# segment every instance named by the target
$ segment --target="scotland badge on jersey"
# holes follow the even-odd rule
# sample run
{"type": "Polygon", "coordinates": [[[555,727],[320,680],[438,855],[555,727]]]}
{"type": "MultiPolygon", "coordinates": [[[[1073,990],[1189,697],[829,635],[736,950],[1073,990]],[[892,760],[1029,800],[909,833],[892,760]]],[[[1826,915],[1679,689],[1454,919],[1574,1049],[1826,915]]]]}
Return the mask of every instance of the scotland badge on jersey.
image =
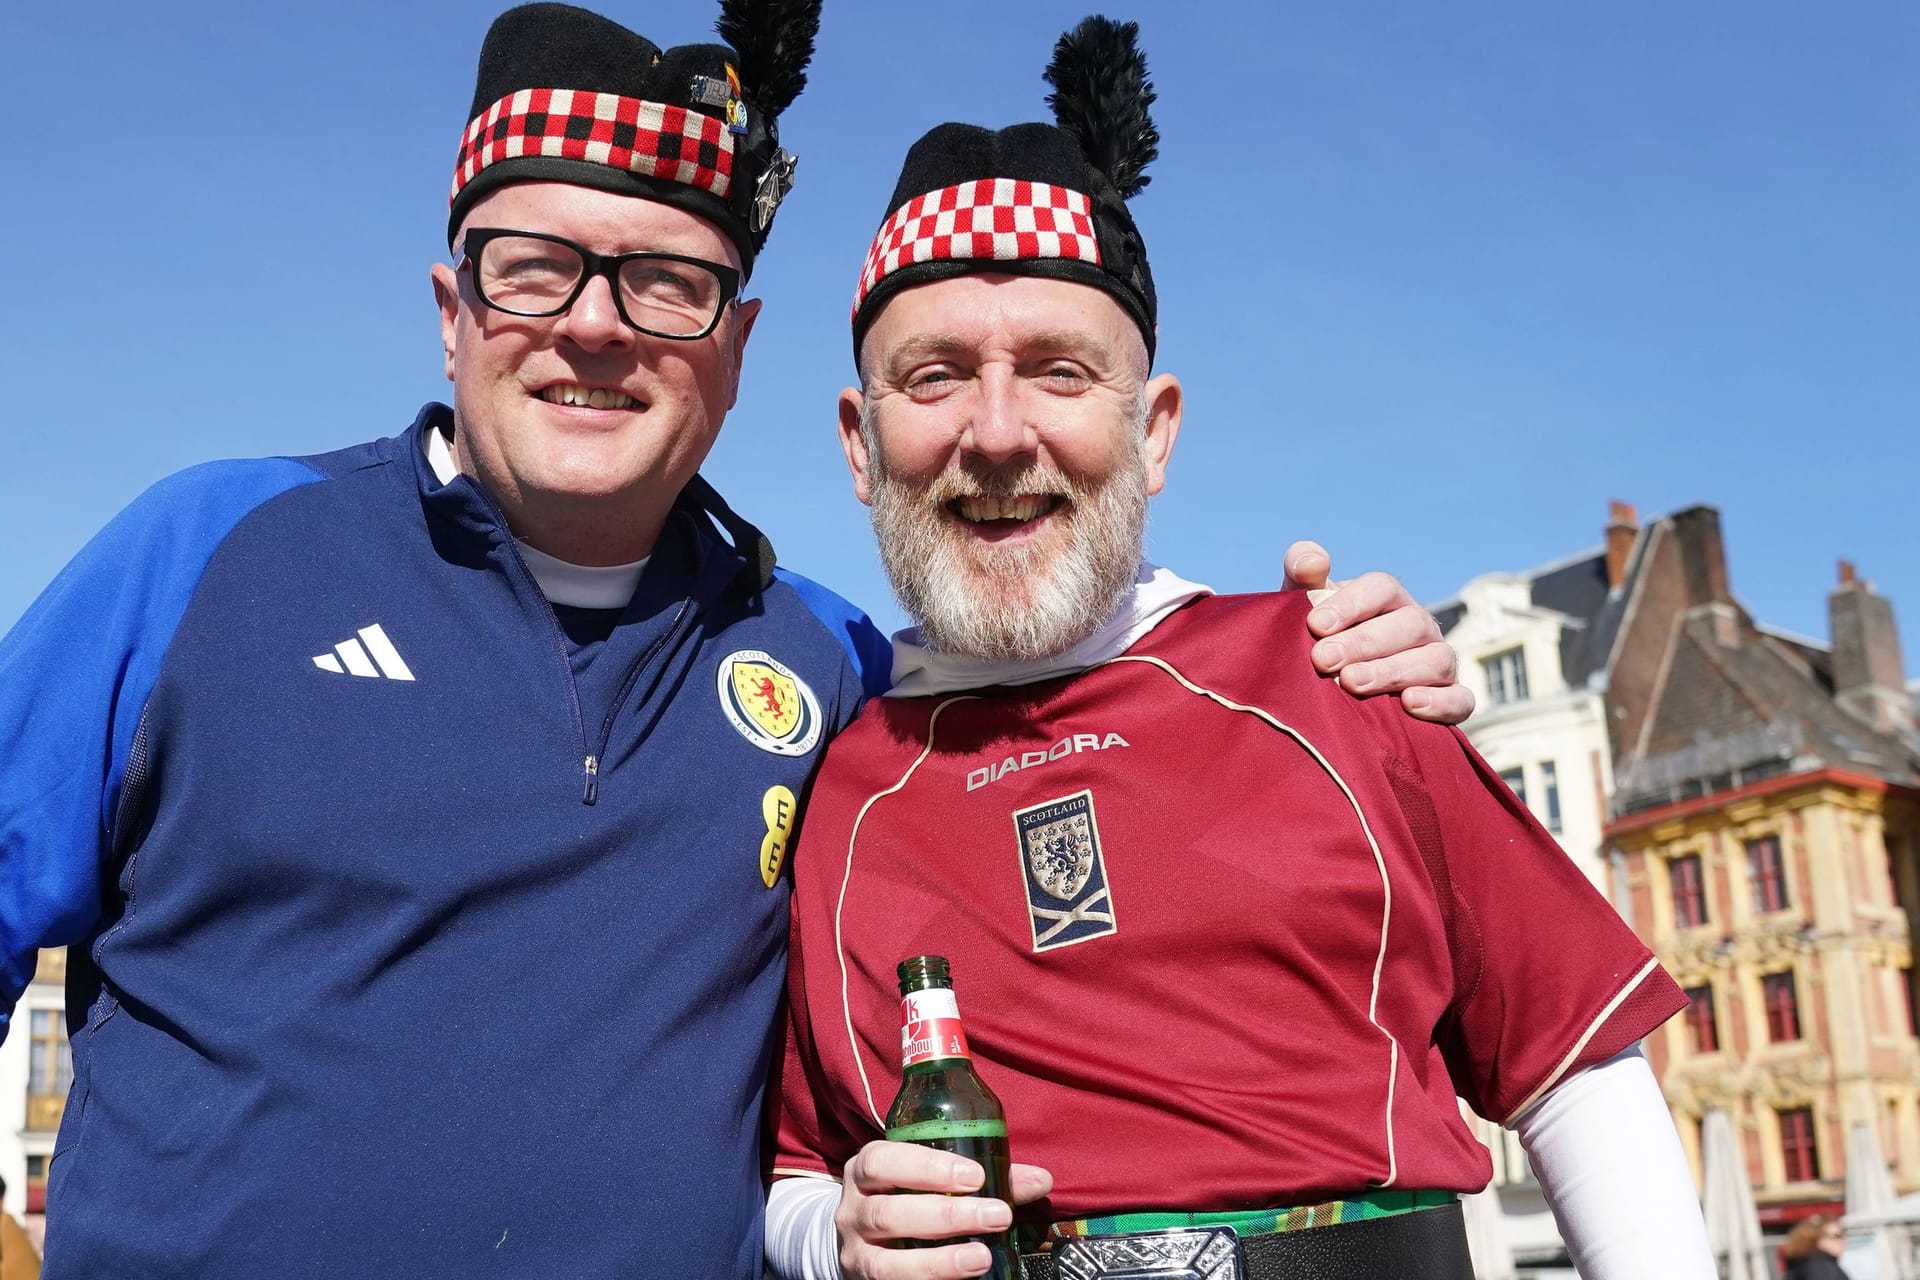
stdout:
{"type": "Polygon", "coordinates": [[[788,667],[761,650],[738,650],[723,658],[717,670],[717,692],[720,705],[730,723],[746,740],[763,751],[786,756],[802,756],[811,752],[821,739],[823,722],[818,700],[804,681],[788,667]]]}
{"type": "Polygon", "coordinates": [[[1117,926],[1106,874],[1091,791],[1085,790],[1013,812],[1036,953],[1115,933],[1117,926]]]}

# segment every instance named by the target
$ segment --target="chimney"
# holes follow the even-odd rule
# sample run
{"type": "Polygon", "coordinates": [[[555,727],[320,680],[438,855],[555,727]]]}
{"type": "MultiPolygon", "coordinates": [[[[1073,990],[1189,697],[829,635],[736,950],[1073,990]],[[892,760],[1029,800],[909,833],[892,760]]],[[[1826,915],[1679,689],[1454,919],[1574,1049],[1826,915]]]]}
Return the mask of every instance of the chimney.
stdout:
{"type": "Polygon", "coordinates": [[[1638,531],[1636,508],[1631,504],[1615,500],[1610,502],[1609,521],[1605,528],[1607,584],[1610,591],[1617,590],[1623,586],[1627,562],[1638,531]]]}
{"type": "Polygon", "coordinates": [[[1852,562],[1839,561],[1839,583],[1828,600],[1836,701],[1842,708],[1885,731],[1915,728],[1913,709],[1906,687],[1898,634],[1891,603],[1873,591],[1871,584],[1860,579],[1852,562]]]}
{"type": "Polygon", "coordinates": [[[1732,605],[1719,513],[1715,507],[1701,504],[1677,513],[1670,518],[1678,540],[1687,601],[1689,605],[1721,604],[1732,605]]]}

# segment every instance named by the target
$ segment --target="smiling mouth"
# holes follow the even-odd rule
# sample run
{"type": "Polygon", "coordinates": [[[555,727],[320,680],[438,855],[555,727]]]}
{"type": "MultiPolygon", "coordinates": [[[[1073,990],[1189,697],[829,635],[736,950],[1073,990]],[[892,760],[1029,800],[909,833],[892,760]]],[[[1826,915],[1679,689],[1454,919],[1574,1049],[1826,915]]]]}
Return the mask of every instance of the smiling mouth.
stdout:
{"type": "Polygon", "coordinates": [[[556,405],[597,409],[638,409],[642,405],[636,398],[616,389],[590,388],[576,384],[558,384],[542,388],[537,394],[539,399],[556,405]]]}
{"type": "Polygon", "coordinates": [[[961,521],[995,532],[1011,531],[1036,521],[1052,512],[1063,501],[1055,495],[1041,494],[1028,494],[1011,497],[967,496],[955,499],[944,505],[946,510],[961,521]]]}

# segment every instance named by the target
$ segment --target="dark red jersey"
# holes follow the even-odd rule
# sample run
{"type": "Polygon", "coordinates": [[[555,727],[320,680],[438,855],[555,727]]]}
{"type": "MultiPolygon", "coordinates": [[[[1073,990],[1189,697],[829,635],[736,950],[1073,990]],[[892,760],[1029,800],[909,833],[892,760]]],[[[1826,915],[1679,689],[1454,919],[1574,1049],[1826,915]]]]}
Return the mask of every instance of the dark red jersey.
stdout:
{"type": "Polygon", "coordinates": [[[812,791],[795,857],[789,1027],[775,1172],[832,1174],[880,1128],[901,1076],[896,962],[923,952],[948,956],[976,1066],[1005,1104],[1014,1157],[1054,1172],[1053,1219],[1140,1210],[1226,1211],[1309,1203],[1382,1188],[1477,1190],[1490,1176],[1489,1158],[1461,1120],[1455,1096],[1504,1121],[1570,1073],[1628,1047],[1684,1004],[1683,995],[1618,916],[1458,732],[1411,721],[1393,700],[1357,701],[1310,667],[1305,593],[1203,598],[1173,614],[1123,654],[1067,678],[946,696],[877,700],[832,744],[812,791]]]}

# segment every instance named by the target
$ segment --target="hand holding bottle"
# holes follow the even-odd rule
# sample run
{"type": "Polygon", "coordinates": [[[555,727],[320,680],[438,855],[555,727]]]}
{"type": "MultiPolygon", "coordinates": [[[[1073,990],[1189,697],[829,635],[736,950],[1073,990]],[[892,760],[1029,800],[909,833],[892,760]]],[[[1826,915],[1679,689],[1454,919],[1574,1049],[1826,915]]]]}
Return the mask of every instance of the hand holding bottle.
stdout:
{"type": "MultiPolygon", "coordinates": [[[[1013,1216],[1005,1201],[979,1195],[986,1173],[976,1161],[908,1143],[877,1141],[868,1144],[844,1166],[841,1201],[835,1213],[841,1269],[850,1280],[952,1280],[984,1274],[993,1262],[987,1245],[971,1240],[936,1248],[906,1248],[906,1241],[928,1241],[996,1234],[1006,1232],[1013,1216]]],[[[1053,1177],[1040,1167],[1015,1163],[1010,1166],[1009,1187],[1014,1203],[1025,1204],[1051,1192],[1053,1177]]]]}
{"type": "Polygon", "coordinates": [[[975,1071],[945,957],[921,954],[902,961],[897,968],[902,1005],[902,1081],[884,1121],[886,1140],[868,1144],[844,1169],[842,1199],[835,1218],[843,1274],[882,1280],[930,1280],[985,1275],[994,1280],[1019,1280],[1019,1265],[1011,1232],[1012,1206],[1047,1194],[1051,1175],[1023,1165],[1022,1182],[1014,1179],[1005,1114],[997,1097],[975,1071]]]}

